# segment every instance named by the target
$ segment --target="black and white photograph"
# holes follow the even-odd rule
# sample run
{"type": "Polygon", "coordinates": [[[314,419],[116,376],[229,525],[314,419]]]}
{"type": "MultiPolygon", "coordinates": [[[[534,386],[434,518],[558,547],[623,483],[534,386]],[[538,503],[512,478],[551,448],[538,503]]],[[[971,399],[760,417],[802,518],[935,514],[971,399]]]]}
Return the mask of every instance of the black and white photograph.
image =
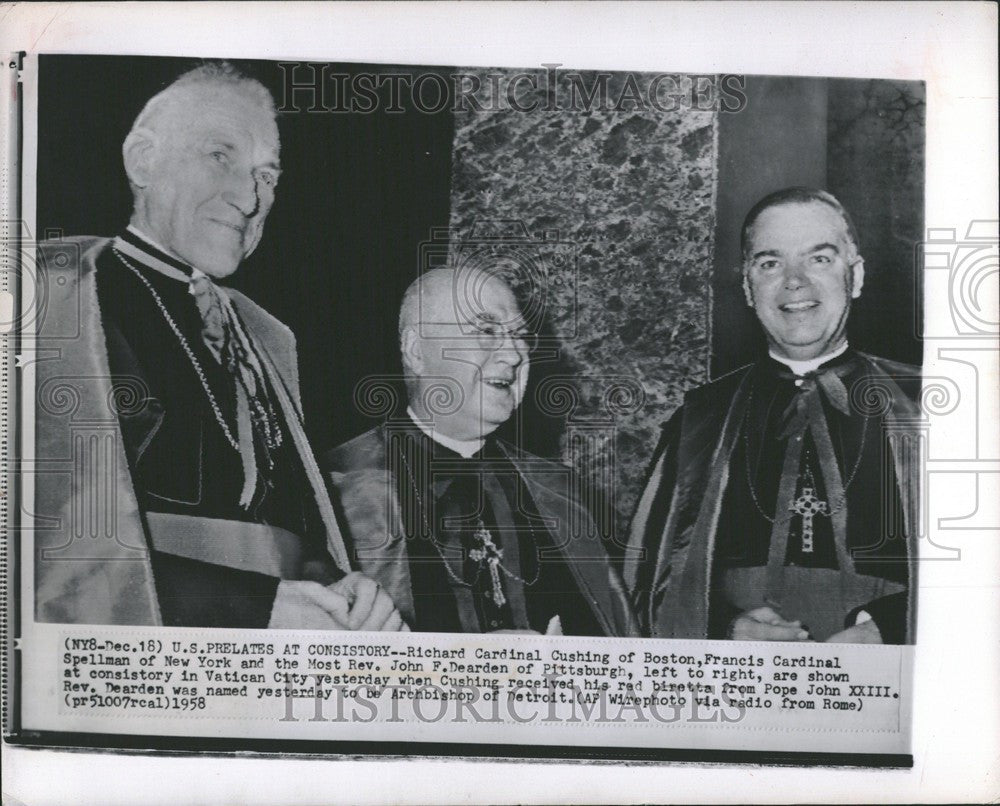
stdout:
{"type": "Polygon", "coordinates": [[[67,457],[96,472],[38,478],[35,514],[65,527],[36,533],[37,620],[68,623],[476,632],[519,630],[558,634],[901,644],[912,637],[920,348],[912,254],[922,230],[924,89],[920,82],[442,68],[44,56],[39,59],[38,227],[40,275],[47,294],[38,318],[40,350],[53,343],[61,356],[38,364],[38,458],[67,457]],[[99,102],[114,75],[128,76],[134,99],[109,116],[99,102]],[[75,421],[101,433],[81,440],[75,421]]]}
{"type": "Polygon", "coordinates": [[[64,47],[12,55],[18,186],[7,224],[19,262],[10,288],[16,347],[6,459],[17,474],[10,503],[12,594],[6,738],[30,748],[370,758],[536,759],[914,769],[915,668],[925,651],[924,582],[967,564],[966,536],[987,534],[991,420],[974,432],[975,457],[944,449],[942,434],[991,410],[977,396],[989,369],[962,357],[995,344],[996,227],[988,212],[959,232],[930,219],[934,84],[921,72],[710,69],[665,58],[662,70],[555,59],[373,58],[206,46],[153,52],[64,47]]]}

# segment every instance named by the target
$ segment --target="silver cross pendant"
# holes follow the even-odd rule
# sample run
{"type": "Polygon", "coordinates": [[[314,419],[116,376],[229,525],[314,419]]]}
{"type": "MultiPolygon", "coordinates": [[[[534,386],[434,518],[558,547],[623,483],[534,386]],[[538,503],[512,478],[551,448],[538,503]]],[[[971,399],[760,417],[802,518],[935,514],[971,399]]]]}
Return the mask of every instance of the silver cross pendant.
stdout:
{"type": "Polygon", "coordinates": [[[828,503],[820,499],[816,496],[813,488],[804,486],[801,494],[791,505],[790,510],[802,517],[802,553],[812,553],[814,549],[813,536],[814,538],[813,523],[814,517],[819,514],[827,514],[829,510],[828,503]]]}
{"type": "Polygon", "coordinates": [[[492,587],[492,599],[498,607],[502,607],[507,601],[504,595],[500,577],[500,564],[503,554],[503,550],[495,545],[489,532],[481,522],[473,536],[483,547],[469,550],[469,558],[477,562],[485,561],[490,574],[492,587]]]}

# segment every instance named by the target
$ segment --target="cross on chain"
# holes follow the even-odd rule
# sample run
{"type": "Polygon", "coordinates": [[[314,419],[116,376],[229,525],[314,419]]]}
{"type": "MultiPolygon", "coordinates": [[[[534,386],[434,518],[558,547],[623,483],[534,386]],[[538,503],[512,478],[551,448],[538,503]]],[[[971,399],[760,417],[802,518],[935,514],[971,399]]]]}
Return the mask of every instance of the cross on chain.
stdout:
{"type": "Polygon", "coordinates": [[[802,517],[802,552],[807,553],[812,553],[814,548],[813,543],[813,519],[817,514],[829,514],[829,506],[827,502],[818,498],[815,494],[813,487],[803,486],[801,495],[791,505],[790,510],[802,517]]]}
{"type": "Polygon", "coordinates": [[[477,562],[486,562],[490,574],[492,585],[492,597],[497,607],[502,607],[506,602],[502,587],[499,570],[504,551],[493,542],[490,532],[486,529],[484,524],[480,520],[477,530],[472,537],[480,542],[482,547],[469,550],[469,558],[477,562]]]}

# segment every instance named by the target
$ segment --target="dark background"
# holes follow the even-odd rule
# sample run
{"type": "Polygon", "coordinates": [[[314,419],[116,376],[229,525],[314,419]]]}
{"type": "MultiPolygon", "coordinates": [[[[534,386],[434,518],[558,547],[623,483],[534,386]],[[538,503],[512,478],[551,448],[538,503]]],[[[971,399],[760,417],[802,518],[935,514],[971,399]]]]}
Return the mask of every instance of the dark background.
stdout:
{"type": "MultiPolygon", "coordinates": [[[[309,435],[318,454],[368,428],[378,420],[359,411],[353,396],[358,381],[372,375],[400,376],[396,321],[403,290],[420,270],[420,247],[435,229],[449,226],[452,198],[452,150],[456,124],[453,113],[385,112],[385,102],[372,114],[309,112],[279,114],[283,175],[261,244],[232,283],[293,329],[298,339],[302,395],[309,435]]],[[[718,116],[717,185],[712,282],[710,375],[717,376],[752,359],[765,342],[740,290],[738,234],[744,212],[763,194],[790,184],[810,184],[829,188],[855,217],[866,262],[866,289],[852,316],[850,338],[854,346],[913,364],[921,361],[913,248],[923,229],[924,96],[922,83],[865,80],[747,77],[745,110],[718,116]]],[[[181,73],[200,63],[194,59],[51,55],[40,57],[37,198],[38,237],[60,234],[115,235],[127,225],[132,201],[122,166],[121,145],[142,105],[181,73]]],[[[281,105],[284,75],[274,61],[233,62],[268,86],[281,105]]],[[[523,446],[549,456],[560,442],[549,421],[532,430],[530,410],[521,416],[540,443],[523,446]]],[[[330,68],[340,73],[406,70],[384,65],[337,64],[330,68]]]]}
{"type": "MultiPolygon", "coordinates": [[[[308,433],[318,453],[371,427],[375,420],[360,413],[352,401],[357,382],[370,374],[400,376],[396,319],[404,289],[419,272],[419,244],[429,238],[432,228],[449,225],[452,114],[429,115],[415,110],[389,114],[381,110],[367,115],[321,112],[279,113],[282,175],[261,243],[230,283],[292,328],[297,337],[302,395],[308,433]]],[[[114,236],[127,226],[133,203],[122,164],[121,145],[137,115],[150,97],[200,62],[194,59],[87,56],[41,56],[40,62],[38,142],[37,223],[39,238],[55,233],[114,236]]],[[[263,83],[281,104],[284,75],[274,62],[231,62],[263,83]]],[[[391,66],[335,65],[337,72],[394,70],[391,66]]]]}
{"type": "Polygon", "coordinates": [[[787,186],[802,185],[825,188],[840,200],[856,224],[865,265],[865,283],[862,295],[852,306],[848,335],[853,347],[911,364],[922,364],[921,323],[917,307],[917,270],[914,246],[923,239],[923,208],[925,133],[925,90],[924,83],[865,79],[834,79],[746,76],[747,104],[739,114],[719,114],[718,156],[711,373],[716,377],[746,363],[767,346],[761,330],[744,300],[738,268],[740,264],[739,234],[745,213],[764,195],[787,186]]]}

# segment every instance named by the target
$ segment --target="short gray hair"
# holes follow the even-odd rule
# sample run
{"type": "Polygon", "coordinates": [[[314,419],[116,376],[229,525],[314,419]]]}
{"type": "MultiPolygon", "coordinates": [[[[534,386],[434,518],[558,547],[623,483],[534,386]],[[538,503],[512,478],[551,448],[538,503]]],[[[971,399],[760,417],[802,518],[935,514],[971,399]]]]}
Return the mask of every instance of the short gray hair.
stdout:
{"type": "Polygon", "coordinates": [[[272,94],[260,81],[251,77],[227,61],[207,62],[182,74],[178,78],[148,101],[133,123],[132,130],[143,128],[155,128],[158,117],[177,97],[179,91],[204,86],[215,86],[227,88],[239,95],[257,104],[273,117],[277,117],[276,106],[272,94]]]}

